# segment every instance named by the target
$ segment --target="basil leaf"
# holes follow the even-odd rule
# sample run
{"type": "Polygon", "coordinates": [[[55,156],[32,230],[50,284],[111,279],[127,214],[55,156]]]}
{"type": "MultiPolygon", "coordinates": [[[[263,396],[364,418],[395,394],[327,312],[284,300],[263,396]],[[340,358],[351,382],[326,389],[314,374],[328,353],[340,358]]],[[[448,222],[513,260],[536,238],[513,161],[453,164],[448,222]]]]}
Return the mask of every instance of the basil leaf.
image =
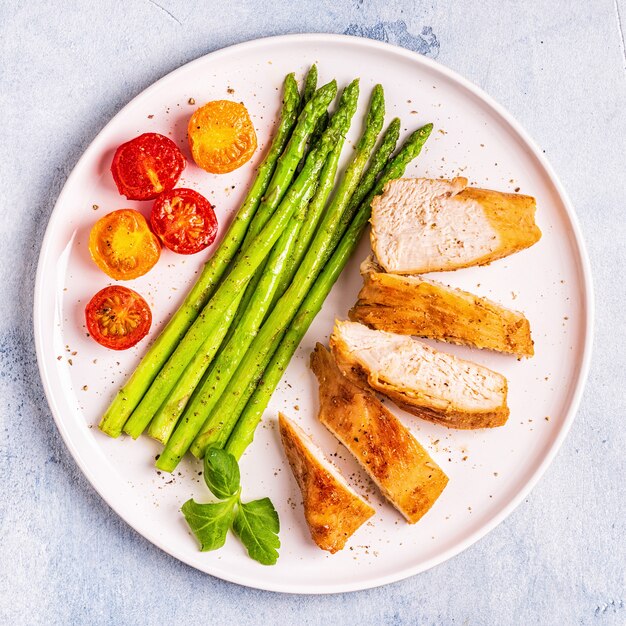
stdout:
{"type": "Polygon", "coordinates": [[[240,503],[233,524],[233,530],[247,549],[249,556],[264,565],[274,565],[278,558],[278,549],[280,545],[278,534],[280,525],[278,515],[270,499],[265,498],[246,503],[240,503]]]}
{"type": "Polygon", "coordinates": [[[240,471],[235,457],[231,454],[219,448],[212,447],[207,450],[204,459],[204,479],[211,492],[219,499],[224,500],[232,497],[239,491],[240,485],[240,471]]]}
{"type": "Polygon", "coordinates": [[[201,551],[210,551],[220,548],[224,545],[227,533],[232,521],[235,501],[231,500],[224,502],[205,504],[200,504],[191,499],[183,504],[181,510],[189,526],[201,545],[201,551]]]}

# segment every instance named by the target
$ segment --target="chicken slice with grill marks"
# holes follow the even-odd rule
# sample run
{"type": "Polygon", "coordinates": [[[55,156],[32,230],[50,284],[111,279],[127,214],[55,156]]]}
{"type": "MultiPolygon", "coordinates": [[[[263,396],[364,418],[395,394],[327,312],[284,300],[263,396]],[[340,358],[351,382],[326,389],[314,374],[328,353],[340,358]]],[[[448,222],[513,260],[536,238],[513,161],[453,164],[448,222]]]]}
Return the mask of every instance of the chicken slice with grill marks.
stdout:
{"type": "Polygon", "coordinates": [[[321,451],[305,433],[302,429],[284,415],[279,412],[279,429],[285,453],[302,494],[305,517],[313,540],[322,549],[334,553],[344,548],[346,542],[357,529],[374,514],[374,509],[350,487],[335,467],[326,459],[321,451]]]}
{"type": "Polygon", "coordinates": [[[436,350],[425,344],[408,336],[373,330],[359,323],[336,321],[330,340],[331,351],[341,371],[357,384],[366,385],[386,395],[400,407],[419,417],[456,429],[475,429],[501,426],[507,421],[509,413],[506,401],[507,395],[507,381],[502,375],[482,366],[436,350]]]}
{"type": "Polygon", "coordinates": [[[382,403],[373,393],[354,384],[342,374],[328,350],[318,343],[311,357],[311,367],[318,379],[320,406],[319,419],[349,450],[378,486],[386,498],[399,510],[409,523],[415,523],[429,510],[445,488],[449,479],[410,432],[382,403]]]}
{"type": "Polygon", "coordinates": [[[541,233],[534,220],[536,204],[534,197],[469,187],[467,179],[459,177],[451,180],[416,178],[400,178],[387,183],[382,194],[376,197],[372,203],[371,228],[371,244],[380,265],[388,272],[400,274],[412,274],[451,270],[470,266],[486,264],[529,247],[540,239],[541,233]]]}
{"type": "Polygon", "coordinates": [[[374,329],[428,338],[526,357],[532,356],[534,351],[529,322],[522,313],[508,309],[495,302],[420,276],[390,274],[385,272],[368,258],[361,266],[364,282],[356,303],[349,313],[350,319],[364,324],[374,329]]]}

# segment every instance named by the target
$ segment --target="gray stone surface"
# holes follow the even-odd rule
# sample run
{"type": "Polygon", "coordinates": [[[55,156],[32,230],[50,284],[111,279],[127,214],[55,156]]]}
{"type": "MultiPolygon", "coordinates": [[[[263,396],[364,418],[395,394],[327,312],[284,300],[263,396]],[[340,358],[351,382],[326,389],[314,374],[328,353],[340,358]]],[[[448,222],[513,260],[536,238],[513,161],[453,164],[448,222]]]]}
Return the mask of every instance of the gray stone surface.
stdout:
{"type": "Polygon", "coordinates": [[[298,624],[626,624],[625,387],[626,213],[626,62],[622,24],[626,17],[625,0],[425,2],[399,0],[210,2],[165,0],[44,3],[0,0],[0,286],[0,424],[0,624],[171,624],[175,623],[298,624]],[[307,31],[346,33],[386,40],[430,55],[474,81],[510,110],[545,150],[577,207],[592,260],[597,298],[597,322],[592,370],[580,413],[559,455],[536,489],[508,520],[469,550],[433,570],[394,585],[359,593],[321,597],[288,596],[245,589],[198,573],[155,548],[121,521],[88,485],[59,437],[43,395],[34,353],[31,308],[37,255],[47,220],[68,173],[104,124],[134,95],[177,66],[220,47],[260,36],[307,31]]]}

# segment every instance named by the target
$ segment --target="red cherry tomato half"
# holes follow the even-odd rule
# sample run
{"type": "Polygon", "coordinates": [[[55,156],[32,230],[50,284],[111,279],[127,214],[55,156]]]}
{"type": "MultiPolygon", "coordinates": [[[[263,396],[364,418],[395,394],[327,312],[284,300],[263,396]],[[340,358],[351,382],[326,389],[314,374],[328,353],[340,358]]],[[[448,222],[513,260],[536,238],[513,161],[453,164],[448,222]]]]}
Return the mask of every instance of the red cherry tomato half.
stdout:
{"type": "Polygon", "coordinates": [[[191,254],[199,252],[212,244],[215,239],[218,225],[213,207],[207,199],[194,190],[185,188],[176,188],[159,196],[155,202],[151,215],[151,222],[152,228],[167,248],[175,252],[183,254],[191,254]]]}
{"type": "Polygon", "coordinates": [[[130,200],[148,200],[156,198],[162,192],[172,189],[176,184],[186,164],[185,158],[180,150],[172,140],[162,135],[155,133],[145,133],[126,143],[119,146],[115,153],[111,167],[111,171],[119,192],[130,200]]]}
{"type": "Polygon", "coordinates": [[[126,287],[115,285],[107,287],[96,293],[87,305],[85,312],[87,328],[94,340],[105,347],[116,350],[124,350],[133,346],[146,336],[150,328],[152,320],[151,310],[145,300],[136,292],[126,287]]]}

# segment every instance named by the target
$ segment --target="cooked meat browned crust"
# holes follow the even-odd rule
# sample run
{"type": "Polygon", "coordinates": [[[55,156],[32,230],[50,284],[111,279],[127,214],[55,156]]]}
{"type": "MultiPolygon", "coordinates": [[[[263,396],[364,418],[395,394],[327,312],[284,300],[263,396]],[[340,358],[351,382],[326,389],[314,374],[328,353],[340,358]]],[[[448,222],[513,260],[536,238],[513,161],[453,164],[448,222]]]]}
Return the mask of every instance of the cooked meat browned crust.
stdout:
{"type": "Polygon", "coordinates": [[[359,294],[357,302],[348,315],[351,320],[360,322],[374,329],[429,338],[527,357],[534,355],[529,323],[523,314],[506,308],[492,301],[462,290],[416,276],[404,276],[377,271],[364,263],[364,285],[359,294]]]}
{"type": "Polygon", "coordinates": [[[422,418],[456,429],[475,429],[501,426],[508,420],[509,411],[506,403],[507,383],[503,376],[485,367],[436,350],[421,342],[406,336],[371,329],[359,323],[337,321],[330,339],[331,350],[341,371],[357,384],[367,385],[386,395],[402,408],[422,418]]]}
{"type": "Polygon", "coordinates": [[[374,514],[374,509],[350,488],[338,471],[323,455],[307,435],[294,423],[280,412],[279,423],[281,438],[286,455],[302,494],[305,517],[313,540],[322,549],[334,553],[342,549],[349,538],[362,524],[374,514]]]}
{"type": "Polygon", "coordinates": [[[311,356],[311,366],[319,382],[320,413],[318,418],[351,452],[379,487],[387,499],[402,513],[409,523],[415,523],[431,508],[447,484],[448,478],[426,451],[400,422],[380,401],[374,394],[352,383],[341,373],[329,352],[319,342],[311,356]]]}
{"type": "Polygon", "coordinates": [[[400,274],[412,274],[456,269],[476,265],[483,265],[531,246],[541,238],[541,232],[534,222],[536,203],[533,197],[468,187],[467,179],[459,177],[451,180],[402,178],[390,181],[372,203],[371,230],[372,247],[381,266],[388,272],[400,274]]]}

